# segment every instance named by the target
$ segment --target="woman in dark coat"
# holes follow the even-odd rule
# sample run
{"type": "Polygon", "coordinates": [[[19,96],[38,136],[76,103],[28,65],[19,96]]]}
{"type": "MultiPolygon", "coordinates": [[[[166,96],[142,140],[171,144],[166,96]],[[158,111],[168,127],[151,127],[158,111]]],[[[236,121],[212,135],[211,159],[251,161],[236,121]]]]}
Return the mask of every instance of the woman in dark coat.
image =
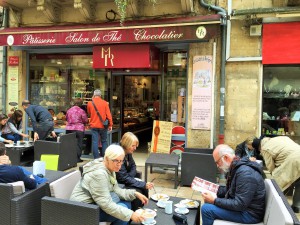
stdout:
{"type": "MultiPolygon", "coordinates": [[[[125,154],[124,162],[122,165],[121,169],[116,174],[117,179],[118,183],[123,184],[124,184],[126,189],[127,188],[132,189],[133,187],[137,191],[148,197],[148,190],[153,188],[154,187],[153,183],[149,182],[145,182],[138,178],[137,179],[137,174],[136,165],[132,155],[134,151],[135,151],[139,144],[139,141],[137,137],[131,132],[126,132],[122,137],[120,144],[124,150],[125,154]]],[[[132,210],[134,211],[140,207],[142,207],[142,202],[138,199],[136,199],[132,201],[132,210]]]]}
{"type": "Polygon", "coordinates": [[[256,139],[256,137],[254,136],[249,136],[245,141],[241,143],[236,146],[235,155],[241,158],[246,157],[250,159],[251,161],[262,160],[263,160],[262,156],[261,156],[259,151],[258,150],[258,149],[253,148],[252,144],[254,139],[256,139]]]}

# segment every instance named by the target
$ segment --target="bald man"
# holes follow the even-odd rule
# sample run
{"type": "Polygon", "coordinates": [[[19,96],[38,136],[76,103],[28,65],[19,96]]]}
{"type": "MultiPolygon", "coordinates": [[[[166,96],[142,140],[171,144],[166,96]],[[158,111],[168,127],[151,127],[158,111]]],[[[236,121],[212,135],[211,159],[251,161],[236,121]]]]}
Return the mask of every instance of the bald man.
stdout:
{"type": "Polygon", "coordinates": [[[202,221],[202,225],[212,225],[216,219],[224,220],[238,223],[253,224],[261,222],[263,219],[265,211],[265,199],[266,191],[262,174],[262,170],[261,166],[245,157],[240,159],[239,157],[235,156],[235,151],[227,145],[222,144],[216,147],[213,152],[213,158],[219,169],[220,169],[227,173],[226,186],[220,186],[217,193],[217,196],[213,196],[212,194],[203,192],[202,194],[205,204],[201,207],[202,221]]]}

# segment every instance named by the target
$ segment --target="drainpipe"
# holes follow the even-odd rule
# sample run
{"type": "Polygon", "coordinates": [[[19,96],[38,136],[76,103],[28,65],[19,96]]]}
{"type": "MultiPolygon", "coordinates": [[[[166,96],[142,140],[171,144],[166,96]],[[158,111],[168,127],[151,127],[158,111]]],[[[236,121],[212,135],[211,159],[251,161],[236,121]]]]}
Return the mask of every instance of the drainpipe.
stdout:
{"type": "Polygon", "coordinates": [[[221,57],[221,67],[220,71],[221,75],[220,84],[220,119],[219,138],[218,143],[220,144],[224,143],[224,128],[225,118],[224,114],[225,102],[225,72],[226,52],[226,47],[227,27],[226,29],[227,23],[227,14],[226,10],[220,7],[208,4],[203,1],[205,0],[200,0],[200,5],[208,9],[212,9],[216,11],[222,16],[221,20],[222,32],[222,36],[221,57]]]}
{"type": "MultiPolygon", "coordinates": [[[[3,65],[2,84],[2,113],[5,114],[6,114],[6,98],[7,80],[7,46],[3,46],[3,65]]],[[[7,8],[4,8],[3,11],[3,26],[4,28],[8,27],[8,12],[7,8]]]]}

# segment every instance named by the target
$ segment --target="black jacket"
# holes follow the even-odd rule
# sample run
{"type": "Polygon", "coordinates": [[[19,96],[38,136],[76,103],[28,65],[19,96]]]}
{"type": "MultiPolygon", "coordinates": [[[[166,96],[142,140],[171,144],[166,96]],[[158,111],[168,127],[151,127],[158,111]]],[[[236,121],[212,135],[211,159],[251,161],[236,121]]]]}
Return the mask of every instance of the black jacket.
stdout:
{"type": "MultiPolygon", "coordinates": [[[[246,141],[245,141],[241,143],[236,146],[235,155],[241,158],[246,157],[247,157],[247,154],[245,150],[246,146],[246,141]]],[[[254,157],[259,160],[263,160],[263,158],[260,154],[260,152],[256,149],[253,150],[254,152],[253,158],[254,157]]]]}
{"type": "Polygon", "coordinates": [[[136,165],[134,160],[132,156],[132,154],[127,154],[126,156],[125,154],[124,162],[122,165],[121,169],[116,174],[117,179],[118,183],[123,184],[129,187],[144,188],[145,188],[146,184],[144,181],[139,181],[135,179],[137,173],[136,169],[136,165]]]}
{"type": "Polygon", "coordinates": [[[263,177],[261,167],[256,162],[252,162],[247,158],[243,158],[239,160],[234,160],[231,165],[230,170],[227,175],[227,182],[226,186],[220,186],[214,204],[219,207],[230,210],[237,211],[246,211],[255,218],[262,222],[265,212],[265,201],[266,191],[263,177]]]}

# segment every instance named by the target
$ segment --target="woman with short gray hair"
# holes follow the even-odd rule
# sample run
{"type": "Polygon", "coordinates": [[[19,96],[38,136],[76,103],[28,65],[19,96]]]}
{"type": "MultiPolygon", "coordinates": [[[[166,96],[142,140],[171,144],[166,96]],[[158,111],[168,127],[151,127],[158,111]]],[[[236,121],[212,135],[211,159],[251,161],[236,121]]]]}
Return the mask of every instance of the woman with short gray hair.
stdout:
{"type": "Polygon", "coordinates": [[[132,211],[130,202],[136,198],[140,199],[144,204],[148,204],[148,198],[140,193],[132,189],[121,189],[118,185],[116,178],[116,172],[119,171],[124,160],[125,153],[122,147],[118,145],[110,145],[105,152],[104,160],[96,159],[90,162],[83,167],[83,173],[82,178],[75,187],[71,195],[71,200],[100,205],[100,222],[106,221],[110,222],[114,225],[127,225],[129,220],[139,223],[143,221],[145,218],[138,213],[132,211]]]}

